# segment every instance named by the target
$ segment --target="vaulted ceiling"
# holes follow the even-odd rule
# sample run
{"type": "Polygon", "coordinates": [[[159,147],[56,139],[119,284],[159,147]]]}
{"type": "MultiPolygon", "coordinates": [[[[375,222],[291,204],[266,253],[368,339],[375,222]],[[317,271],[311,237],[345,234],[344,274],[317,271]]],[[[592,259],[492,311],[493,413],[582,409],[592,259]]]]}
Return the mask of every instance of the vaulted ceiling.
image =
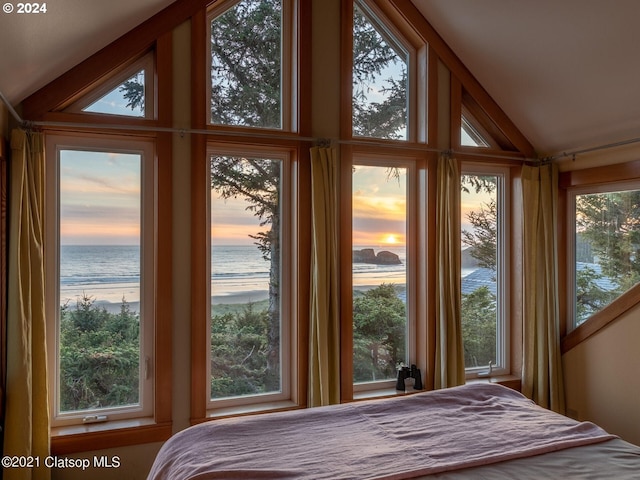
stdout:
{"type": "MultiPolygon", "coordinates": [[[[541,154],[552,154],[640,137],[640,59],[636,50],[640,43],[640,3],[636,0],[618,0],[611,2],[600,0],[482,0],[411,0],[479,81],[541,154]]],[[[88,2],[84,0],[57,0],[48,4],[48,13],[37,15],[0,14],[0,90],[14,105],[67,70],[168,5],[173,0],[111,0],[107,2],[88,2]]]]}

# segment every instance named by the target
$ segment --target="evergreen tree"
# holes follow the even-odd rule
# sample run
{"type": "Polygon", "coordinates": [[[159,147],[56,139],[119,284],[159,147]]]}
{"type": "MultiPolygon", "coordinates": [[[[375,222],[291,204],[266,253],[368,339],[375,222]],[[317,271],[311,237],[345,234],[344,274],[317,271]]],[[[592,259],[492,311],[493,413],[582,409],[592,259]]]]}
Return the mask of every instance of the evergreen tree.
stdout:
{"type": "Polygon", "coordinates": [[[354,299],[353,306],[354,378],[357,382],[371,381],[394,378],[396,374],[396,366],[405,360],[406,326],[407,321],[405,305],[399,297],[394,284],[384,284],[369,290],[354,299]]]}

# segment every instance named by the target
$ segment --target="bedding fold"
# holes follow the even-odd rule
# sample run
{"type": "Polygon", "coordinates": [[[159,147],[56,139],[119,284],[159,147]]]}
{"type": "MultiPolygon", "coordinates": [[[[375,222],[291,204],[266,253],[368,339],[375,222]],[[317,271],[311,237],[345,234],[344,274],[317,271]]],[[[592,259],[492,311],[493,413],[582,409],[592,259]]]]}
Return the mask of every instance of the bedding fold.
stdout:
{"type": "Polygon", "coordinates": [[[213,421],[184,430],[167,441],[158,454],[148,480],[176,480],[292,478],[299,479],[364,479],[397,480],[516,459],[617,438],[589,422],[579,422],[539,407],[516,391],[494,384],[471,384],[463,386],[387,399],[213,421]]]}

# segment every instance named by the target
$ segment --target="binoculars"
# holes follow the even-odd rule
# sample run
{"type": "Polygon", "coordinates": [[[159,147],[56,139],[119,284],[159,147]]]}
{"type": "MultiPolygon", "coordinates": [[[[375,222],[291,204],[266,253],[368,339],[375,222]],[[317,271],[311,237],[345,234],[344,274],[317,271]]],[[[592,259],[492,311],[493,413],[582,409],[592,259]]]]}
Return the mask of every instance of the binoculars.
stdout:
{"type": "Polygon", "coordinates": [[[413,386],[414,390],[422,390],[423,388],[421,376],[421,372],[414,363],[411,367],[403,366],[398,369],[398,373],[396,386],[396,390],[405,391],[405,380],[410,378],[414,379],[413,386]]]}

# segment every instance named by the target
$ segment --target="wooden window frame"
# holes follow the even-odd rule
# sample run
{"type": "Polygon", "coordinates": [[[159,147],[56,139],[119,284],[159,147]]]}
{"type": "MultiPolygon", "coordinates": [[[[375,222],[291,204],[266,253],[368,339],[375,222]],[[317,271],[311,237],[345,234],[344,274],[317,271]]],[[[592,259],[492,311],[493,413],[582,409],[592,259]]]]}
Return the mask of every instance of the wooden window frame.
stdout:
{"type": "Polygon", "coordinates": [[[341,401],[346,402],[368,398],[396,395],[395,381],[371,382],[356,385],[353,380],[353,310],[352,263],[343,259],[351,259],[353,249],[352,236],[352,165],[380,166],[394,165],[410,167],[407,176],[407,258],[416,259],[409,263],[407,271],[407,290],[409,327],[408,352],[409,361],[421,369],[424,384],[427,389],[435,367],[430,357],[434,340],[435,297],[430,286],[435,285],[435,269],[429,267],[434,261],[435,230],[429,227],[435,223],[435,175],[428,175],[431,171],[435,172],[436,155],[419,150],[388,147],[350,146],[342,147],[342,158],[340,170],[341,183],[340,218],[340,249],[342,261],[340,268],[341,326],[341,401]]]}
{"type": "Polygon", "coordinates": [[[376,143],[435,144],[437,116],[436,65],[436,57],[430,54],[428,45],[404,19],[395,7],[385,0],[351,0],[342,3],[341,98],[341,138],[376,143]],[[353,130],[352,86],[353,80],[353,27],[354,1],[362,4],[367,11],[376,17],[376,23],[382,24],[394,38],[395,42],[401,44],[408,54],[407,123],[407,134],[405,139],[386,139],[354,135],[353,130]]]}
{"type": "MultiPolygon", "coordinates": [[[[197,121],[211,129],[219,130],[255,132],[256,130],[267,132],[286,132],[295,133],[300,131],[299,108],[298,100],[299,96],[300,70],[301,59],[300,54],[300,28],[299,23],[300,9],[296,4],[298,0],[282,0],[281,85],[281,128],[256,127],[237,125],[215,124],[211,122],[210,110],[201,108],[203,117],[197,121]]],[[[205,48],[206,62],[203,67],[205,77],[203,86],[206,90],[207,106],[211,102],[211,66],[210,31],[212,20],[232,8],[243,0],[223,0],[213,2],[207,9],[205,19],[205,26],[204,45],[198,49],[205,48]]],[[[197,62],[203,62],[198,57],[197,62]]]]}
{"type": "MultiPolygon", "coordinates": [[[[511,246],[509,233],[512,229],[510,220],[512,216],[511,207],[511,182],[510,167],[483,164],[476,162],[463,162],[461,168],[461,175],[495,176],[499,177],[499,189],[497,194],[498,242],[497,261],[498,259],[497,300],[498,311],[497,316],[496,347],[497,353],[496,366],[492,371],[491,376],[502,376],[511,374],[511,346],[513,342],[510,318],[511,306],[511,293],[509,277],[511,258],[511,246]]],[[[474,367],[465,369],[467,379],[474,379],[479,377],[481,373],[488,370],[488,366],[474,367]]]]}
{"type": "MultiPolygon", "coordinates": [[[[559,176],[559,203],[558,212],[559,256],[568,260],[559,264],[559,285],[568,284],[573,261],[570,257],[570,248],[571,230],[575,228],[571,218],[569,192],[575,189],[591,189],[614,184],[620,185],[640,182],[640,161],[636,160],[628,162],[599,167],[595,167],[562,172],[559,176]]],[[[564,354],[616,320],[619,316],[640,303],[640,286],[635,286],[597,313],[572,330],[573,319],[569,312],[569,305],[573,300],[573,293],[559,297],[560,309],[560,317],[568,320],[560,323],[561,337],[561,352],[564,354]]]]}
{"type": "Polygon", "coordinates": [[[580,324],[576,325],[576,280],[577,276],[576,271],[576,253],[575,249],[576,237],[576,197],[580,195],[601,194],[628,191],[640,191],[640,181],[635,180],[592,185],[586,185],[578,187],[574,187],[567,190],[567,251],[566,260],[567,282],[569,286],[567,294],[567,332],[571,332],[578,329],[592,319],[596,319],[602,316],[602,312],[606,310],[624,296],[629,292],[637,289],[638,284],[620,295],[600,310],[594,313],[580,324]]]}
{"type": "MultiPolygon", "coordinates": [[[[277,392],[216,399],[211,399],[209,387],[206,391],[206,406],[207,416],[214,417],[231,411],[247,409],[259,411],[285,406],[293,406],[297,404],[293,394],[297,381],[295,373],[295,359],[297,355],[297,348],[295,331],[296,319],[294,306],[293,283],[296,274],[292,267],[298,263],[293,246],[297,242],[292,227],[292,220],[296,215],[296,200],[292,194],[293,158],[296,152],[289,148],[242,146],[211,142],[207,147],[207,160],[214,154],[235,157],[252,156],[250,157],[276,159],[281,161],[280,205],[280,248],[281,252],[280,283],[280,327],[281,391],[277,392]]],[[[205,387],[209,385],[211,372],[211,315],[208,315],[206,321],[206,371],[204,382],[205,387]]],[[[211,237],[209,234],[207,245],[207,276],[211,279],[211,237]]],[[[207,197],[207,231],[212,231],[210,193],[207,197]]],[[[211,298],[211,282],[207,282],[207,297],[211,298]]],[[[211,179],[209,167],[208,183],[210,192],[211,179]]]]}
{"type": "Polygon", "coordinates": [[[105,116],[116,120],[127,119],[135,121],[156,120],[157,116],[157,96],[155,62],[155,52],[151,51],[138,58],[128,62],[121,66],[115,73],[103,78],[85,89],[71,101],[64,104],[60,109],[65,112],[86,115],[105,116]],[[111,113],[90,111],[84,110],[136,74],[143,70],[145,74],[144,98],[145,102],[144,116],[131,115],[123,115],[111,113]]]}
{"type": "MultiPolygon", "coordinates": [[[[81,150],[114,151],[142,150],[152,157],[143,160],[151,170],[143,174],[143,182],[147,183],[147,191],[143,193],[147,198],[143,202],[143,222],[150,222],[147,228],[153,228],[142,242],[152,243],[146,250],[146,263],[154,263],[153,276],[144,284],[145,293],[141,293],[141,299],[150,297],[152,314],[148,317],[152,327],[152,356],[149,365],[153,385],[148,400],[148,410],[135,415],[102,423],[63,425],[51,427],[51,449],[53,454],[63,454],[166,440],[171,434],[171,397],[161,393],[171,392],[171,334],[166,325],[170,324],[171,301],[170,297],[171,271],[171,242],[170,238],[171,220],[170,200],[171,196],[171,182],[167,170],[166,159],[158,158],[154,138],[110,135],[51,132],[46,138],[48,157],[56,160],[48,163],[46,179],[47,183],[48,209],[46,232],[49,239],[57,235],[57,181],[58,148],[68,148],[81,150]],[[145,213],[145,203],[152,210],[145,213]],[[163,201],[160,192],[167,196],[163,201]],[[152,186],[152,191],[148,192],[148,186],[152,186]]],[[[47,283],[47,308],[51,319],[56,319],[57,299],[57,279],[49,279],[47,283]]],[[[53,246],[46,255],[47,271],[57,276],[57,240],[47,240],[47,246],[53,246]]],[[[50,328],[47,341],[51,352],[56,344],[56,328],[50,328]]]]}

